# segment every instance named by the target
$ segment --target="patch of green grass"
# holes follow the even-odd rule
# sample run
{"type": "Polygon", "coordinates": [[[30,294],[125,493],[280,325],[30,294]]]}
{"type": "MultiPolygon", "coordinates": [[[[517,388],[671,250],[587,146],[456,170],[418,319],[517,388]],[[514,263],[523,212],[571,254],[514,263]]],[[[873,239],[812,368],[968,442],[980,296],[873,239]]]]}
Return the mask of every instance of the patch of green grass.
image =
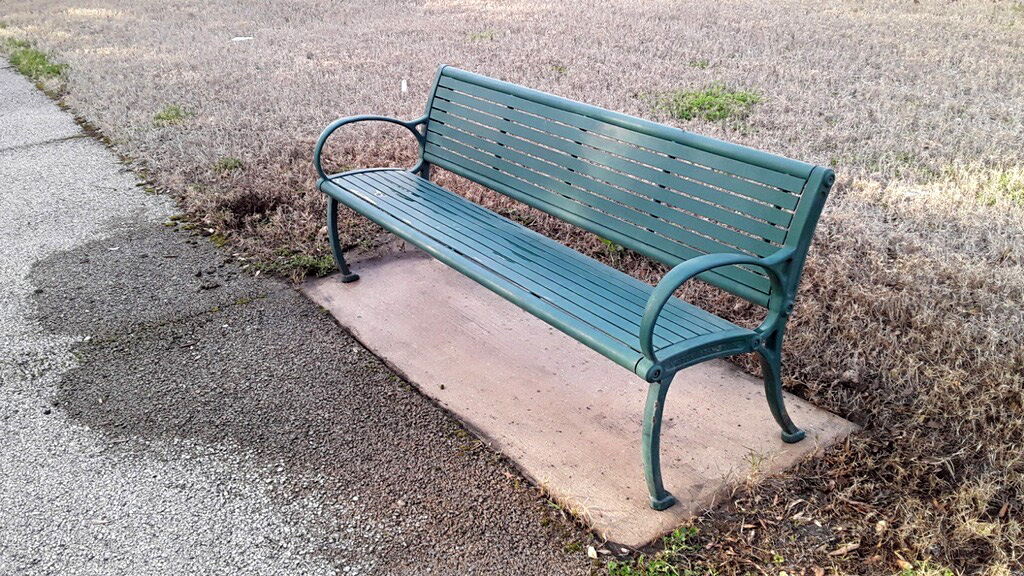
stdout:
{"type": "Polygon", "coordinates": [[[290,276],[294,281],[298,281],[307,276],[323,277],[335,271],[336,269],[333,257],[330,253],[317,256],[297,252],[293,252],[286,249],[275,250],[275,258],[270,261],[257,261],[252,263],[252,270],[260,272],[290,276]]]}
{"type": "Polygon", "coordinates": [[[496,38],[496,33],[492,30],[483,30],[483,31],[471,33],[467,36],[467,40],[471,42],[477,42],[492,41],[496,38]]]}
{"type": "Polygon", "coordinates": [[[624,247],[608,239],[600,238],[601,241],[607,251],[611,254],[620,252],[624,250],[624,247]]]}
{"type": "Polygon", "coordinates": [[[983,200],[992,205],[996,204],[999,199],[1005,199],[1012,203],[1024,205],[1024,170],[1006,170],[996,171],[991,177],[987,184],[983,189],[983,200]]]}
{"type": "Polygon", "coordinates": [[[691,59],[688,64],[691,67],[699,69],[707,69],[710,65],[709,59],[703,58],[698,59],[691,59]]]}
{"type": "Polygon", "coordinates": [[[938,184],[948,183],[956,187],[963,192],[971,194],[985,206],[1009,205],[1024,206],[1024,166],[1012,166],[992,169],[981,167],[966,167],[949,165],[940,170],[934,177],[938,184]]]}
{"type": "Polygon", "coordinates": [[[31,41],[11,38],[7,40],[6,45],[9,51],[9,61],[21,74],[36,81],[60,77],[66,72],[69,67],[65,64],[53,63],[47,54],[35,48],[31,41]]]}
{"type": "Polygon", "coordinates": [[[178,105],[167,105],[153,117],[154,125],[161,127],[171,126],[179,124],[185,121],[192,114],[178,105]]]}
{"type": "Polygon", "coordinates": [[[625,251],[625,247],[605,238],[600,238],[603,246],[604,252],[614,265],[617,265],[625,251]]]}
{"type": "Polygon", "coordinates": [[[243,169],[244,165],[243,161],[235,157],[226,156],[219,159],[214,165],[214,171],[224,174],[243,169]]]}
{"type": "Polygon", "coordinates": [[[316,256],[305,254],[294,254],[285,260],[284,264],[287,268],[303,270],[307,274],[311,274],[317,277],[322,277],[332,273],[335,269],[335,264],[332,256],[328,254],[316,256]]]}
{"type": "Polygon", "coordinates": [[[23,39],[12,38],[8,38],[5,43],[7,48],[12,51],[22,49],[27,49],[32,47],[32,43],[30,41],[23,39]]]}
{"type": "Polygon", "coordinates": [[[667,112],[674,118],[687,121],[698,118],[710,121],[724,120],[729,118],[740,119],[746,116],[754,105],[763,100],[759,95],[750,91],[734,91],[719,85],[715,85],[703,90],[693,91],[679,91],[666,94],[658,99],[657,107],[667,112]]]}
{"type": "Polygon", "coordinates": [[[696,540],[700,531],[693,526],[683,526],[662,538],[663,549],[652,556],[641,555],[628,562],[610,561],[607,566],[609,576],[653,576],[657,575],[676,576],[713,576],[715,571],[702,562],[693,562],[687,557],[688,553],[697,549],[696,540]]]}
{"type": "Polygon", "coordinates": [[[917,563],[912,568],[905,568],[898,573],[897,576],[954,576],[953,571],[947,568],[938,567],[926,561],[917,563]]]}
{"type": "Polygon", "coordinates": [[[583,547],[581,543],[577,541],[569,541],[563,545],[563,551],[567,553],[578,553],[582,551],[583,547]]]}
{"type": "Polygon", "coordinates": [[[9,25],[8,24],[6,21],[0,20],[0,30],[8,28],[9,25]]]}

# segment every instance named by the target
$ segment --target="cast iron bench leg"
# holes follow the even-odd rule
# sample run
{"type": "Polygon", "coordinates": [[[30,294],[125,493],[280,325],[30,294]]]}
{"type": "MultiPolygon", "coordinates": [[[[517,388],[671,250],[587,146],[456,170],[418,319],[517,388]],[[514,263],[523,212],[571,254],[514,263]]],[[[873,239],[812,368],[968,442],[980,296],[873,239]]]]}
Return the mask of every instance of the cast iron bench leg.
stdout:
{"type": "Polygon", "coordinates": [[[345,261],[338,234],[337,226],[338,210],[338,201],[332,197],[328,196],[327,216],[328,226],[328,234],[330,239],[333,256],[341,274],[341,282],[346,283],[354,282],[359,279],[358,274],[352,273],[346,261],[345,261]]]}
{"type": "Polygon", "coordinates": [[[790,418],[785,407],[781,377],[781,336],[780,332],[775,332],[766,339],[764,348],[758,350],[765,390],[771,413],[782,430],[781,437],[785,443],[796,443],[805,438],[805,431],[797,427],[790,418]]]}
{"type": "Polygon", "coordinates": [[[670,507],[676,503],[676,498],[664,489],[661,472],[660,461],[660,436],[663,410],[666,396],[674,374],[660,381],[650,383],[646,402],[642,432],[643,442],[643,460],[645,475],[650,497],[650,506],[655,510],[661,511],[670,507]]]}

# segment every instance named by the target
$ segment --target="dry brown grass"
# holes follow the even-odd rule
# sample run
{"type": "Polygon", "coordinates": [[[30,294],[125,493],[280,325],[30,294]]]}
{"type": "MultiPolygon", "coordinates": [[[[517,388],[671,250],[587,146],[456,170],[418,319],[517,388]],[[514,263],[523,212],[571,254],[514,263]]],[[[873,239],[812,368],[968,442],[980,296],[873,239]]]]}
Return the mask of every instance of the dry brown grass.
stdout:
{"type": "MultiPolygon", "coordinates": [[[[445,1],[332,3],[324,0],[248,2],[88,0],[7,0],[0,9],[0,36],[32,38],[68,65],[66,101],[151,174],[160,187],[179,196],[187,211],[238,249],[269,263],[292,264],[296,254],[324,257],[323,200],[313,190],[309,156],[315,135],[334,116],[371,112],[410,118],[420,114],[434,71],[443,62],[835,168],[841,179],[820,226],[787,345],[787,388],[865,426],[865,432],[784,476],[768,479],[700,520],[702,548],[693,560],[716,566],[720,573],[812,573],[814,565],[849,574],[888,574],[926,562],[973,574],[1020,574],[1024,563],[1024,376],[1024,12],[1013,2],[754,1],[608,2],[445,1]],[[656,107],[662,95],[717,85],[755,92],[763,99],[741,121],[675,123],[656,107]],[[153,121],[170,106],[186,112],[174,123],[153,121]],[[220,170],[223,158],[238,158],[242,169],[220,170]]],[[[506,200],[441,175],[443,184],[651,282],[664,270],[506,200]]],[[[351,131],[332,151],[345,166],[408,164],[412,158],[412,141],[398,129],[351,131]]],[[[687,295],[731,318],[748,322],[755,312],[707,289],[687,295]]],[[[379,232],[360,218],[350,218],[346,243],[372,245],[379,232]]]]}

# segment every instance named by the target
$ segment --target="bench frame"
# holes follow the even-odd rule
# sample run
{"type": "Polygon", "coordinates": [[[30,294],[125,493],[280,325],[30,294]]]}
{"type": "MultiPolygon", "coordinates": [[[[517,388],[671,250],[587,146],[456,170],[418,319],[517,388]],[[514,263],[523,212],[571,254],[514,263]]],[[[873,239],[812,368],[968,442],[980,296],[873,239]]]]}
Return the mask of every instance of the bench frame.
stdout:
{"type": "MultiPolygon", "coordinates": [[[[794,218],[803,218],[790,226],[801,231],[792,242],[788,238],[783,248],[765,258],[736,253],[711,253],[685,260],[669,270],[650,294],[640,325],[640,346],[644,357],[634,370],[649,383],[642,427],[642,452],[645,477],[653,510],[665,510],[677,501],[664,487],[660,463],[660,435],[666,396],[676,373],[685,368],[715,358],[753,352],[759,356],[765,393],[771,413],[781,429],[781,439],[787,443],[799,442],[807,434],[793,423],[786,410],[781,379],[782,342],[788,319],[792,313],[798,285],[815,226],[836,176],[830,169],[814,165],[802,193],[812,205],[797,212],[794,218]],[[730,340],[714,339],[714,346],[701,346],[700,337],[688,341],[685,350],[659,357],[654,346],[654,330],[663,309],[680,287],[692,279],[717,268],[737,265],[752,266],[764,269],[772,285],[765,319],[754,331],[754,336],[739,336],[730,340]]],[[[375,115],[350,116],[336,120],[323,131],[316,144],[313,158],[320,190],[332,178],[380,169],[355,170],[330,176],[323,169],[321,161],[323,147],[333,133],[346,125],[362,122],[383,122],[403,126],[415,137],[420,149],[419,161],[407,170],[429,181],[431,164],[423,160],[427,126],[434,96],[428,101],[426,114],[410,121],[375,115]]],[[[328,231],[333,255],[344,283],[359,280],[345,260],[338,232],[338,200],[326,193],[328,231]]],[[[420,235],[414,230],[394,230],[395,234],[416,245],[420,235]]],[[[769,157],[767,153],[744,148],[744,153],[769,157]]],[[[627,116],[608,111],[611,116],[632,119],[627,116]]],[[[584,113],[593,108],[578,104],[584,113]]],[[[438,72],[435,87],[444,70],[443,66],[438,72]]],[[[462,273],[468,272],[455,266],[462,273]]]]}

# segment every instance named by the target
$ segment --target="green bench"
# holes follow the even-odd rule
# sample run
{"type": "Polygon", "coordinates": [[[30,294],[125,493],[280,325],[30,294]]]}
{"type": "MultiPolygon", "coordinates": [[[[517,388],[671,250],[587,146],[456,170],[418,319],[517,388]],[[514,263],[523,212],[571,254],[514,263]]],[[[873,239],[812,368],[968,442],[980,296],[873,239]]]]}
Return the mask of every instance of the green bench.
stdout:
{"type": "Polygon", "coordinates": [[[674,504],[675,498],[665,490],[661,477],[659,441],[666,392],[677,371],[713,358],[756,352],[760,358],[768,404],[786,442],[799,442],[806,434],[792,422],[785,409],[780,376],[782,340],[813,231],[834,178],[832,170],[702,136],[446,66],[439,70],[424,116],[408,122],[381,116],[357,116],[336,120],[320,135],[314,154],[319,189],[328,196],[327,222],[333,252],[344,283],[359,279],[345,262],[338,236],[338,203],[345,205],[646,380],[649,387],[642,429],[642,454],[651,507],[660,511],[674,504]],[[648,285],[482,207],[429,181],[431,166],[442,168],[671,267],[656,287],[648,285]],[[420,144],[419,162],[409,170],[381,168],[327,175],[320,164],[323,145],[337,128],[360,121],[383,121],[406,127],[420,144]],[[755,329],[744,328],[673,296],[681,284],[696,278],[766,309],[766,319],[755,329]]]}

